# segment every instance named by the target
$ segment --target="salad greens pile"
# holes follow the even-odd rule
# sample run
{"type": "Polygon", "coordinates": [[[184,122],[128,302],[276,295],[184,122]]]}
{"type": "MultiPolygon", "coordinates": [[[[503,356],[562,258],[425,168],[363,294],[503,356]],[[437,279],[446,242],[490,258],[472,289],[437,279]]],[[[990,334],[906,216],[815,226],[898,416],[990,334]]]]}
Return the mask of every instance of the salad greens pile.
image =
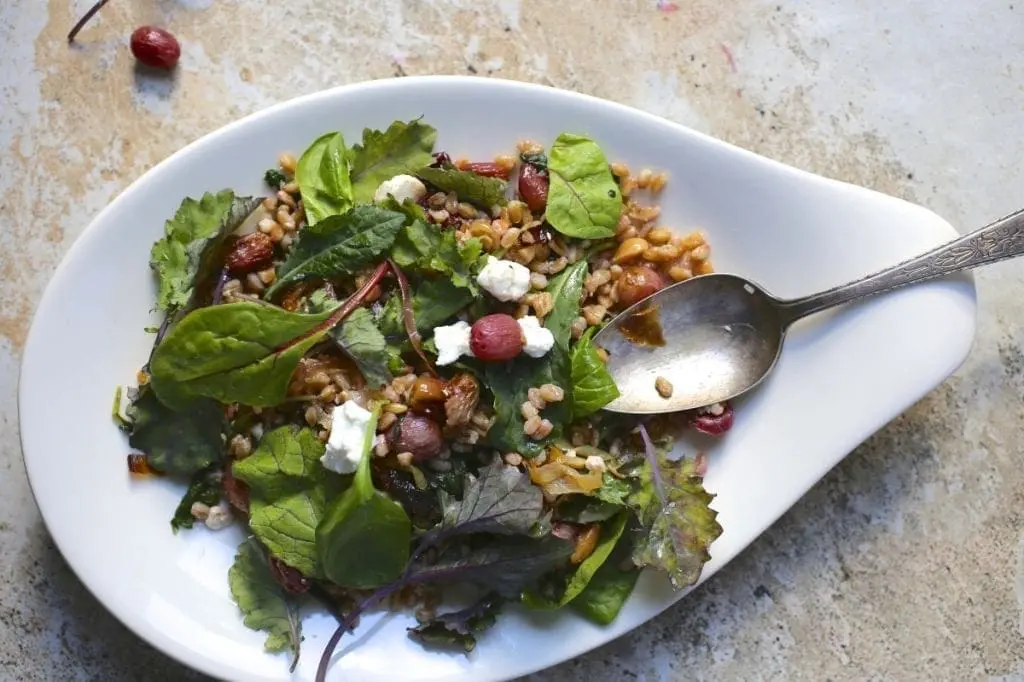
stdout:
{"type": "Polygon", "coordinates": [[[151,253],[163,321],[124,416],[114,407],[133,451],[129,468],[189,479],[187,490],[170,523],[175,532],[200,520],[215,529],[229,508],[248,530],[227,580],[247,626],[265,631],[268,651],[290,651],[297,662],[301,637],[299,601],[312,596],[327,602],[341,622],[320,663],[321,679],[336,644],[365,611],[406,594],[431,594],[454,585],[477,595],[465,608],[423,615],[409,634],[421,643],[469,652],[502,608],[570,609],[599,624],[611,623],[625,603],[643,566],[661,569],[678,589],[696,583],[720,528],[702,484],[703,460],[669,458],[674,436],[668,421],[632,419],[601,411],[619,393],[592,338],[597,326],[579,330],[589,276],[617,245],[617,227],[628,205],[599,145],[582,135],[560,134],[546,155],[533,149],[511,164],[455,164],[434,149],[437,131],[419,119],[365,132],[350,146],[339,131],[317,138],[291,168],[267,171],[271,199],[238,196],[230,190],[184,200],[151,253]],[[499,315],[522,317],[527,306],[498,299],[478,275],[491,261],[524,260],[524,244],[542,244],[550,276],[539,281],[552,306],[536,319],[551,341],[548,351],[493,361],[474,351],[438,368],[437,327],[499,315]],[[330,465],[341,403],[356,402],[366,416],[351,471],[330,465]],[[278,201],[293,207],[294,234],[273,240],[278,201]],[[491,229],[508,230],[510,215],[526,214],[516,227],[525,243],[473,235],[491,229]],[[329,368],[340,387],[309,389],[313,366],[329,368]],[[545,433],[523,427],[532,401],[549,427],[545,433]],[[530,169],[532,187],[512,182],[517,164],[530,169]],[[557,387],[556,398],[536,403],[537,389],[557,387]],[[402,183],[419,195],[381,191],[402,183]],[[416,398],[434,385],[442,397],[416,398]],[[249,288],[257,268],[262,281],[249,288]]]}

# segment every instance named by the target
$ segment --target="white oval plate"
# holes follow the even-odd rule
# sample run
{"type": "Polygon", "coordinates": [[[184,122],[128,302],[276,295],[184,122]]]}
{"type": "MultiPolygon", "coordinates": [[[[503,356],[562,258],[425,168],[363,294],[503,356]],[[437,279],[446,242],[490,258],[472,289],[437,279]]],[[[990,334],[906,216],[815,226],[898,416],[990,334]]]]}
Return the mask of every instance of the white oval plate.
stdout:
{"type": "MultiPolygon", "coordinates": [[[[96,597],[132,630],[166,653],[213,676],[242,680],[312,679],[320,650],[334,626],[326,615],[314,612],[305,620],[301,665],[290,679],[286,657],[263,653],[263,635],[245,628],[228,592],[226,574],[242,533],[236,529],[211,534],[203,529],[171,535],[168,522],[182,489],[169,483],[131,481],[125,467],[126,442],[109,418],[114,385],[130,383],[150,348],[154,285],[148,265],[149,248],[183,197],[228,187],[242,193],[264,193],[261,176],[283,150],[298,152],[323,132],[339,129],[356,141],[363,127],[385,128],[392,120],[422,117],[440,131],[437,148],[482,160],[508,151],[523,137],[549,142],[563,130],[587,134],[599,141],[611,159],[669,171],[671,181],[661,200],[665,225],[708,230],[717,269],[744,274],[781,296],[807,294],[873,271],[954,237],[955,230],[932,212],[900,200],[801,172],[624,106],[571,93],[517,83],[472,78],[406,78],[344,87],[286,102],[232,124],[186,147],[144,175],[105,209],[70,249],[42,297],[24,352],[20,390],[21,435],[27,471],[45,523],[69,563],[96,597]]],[[[706,486],[715,493],[724,533],[713,545],[705,580],[751,542],[853,448],[951,374],[967,355],[974,333],[976,304],[973,283],[967,277],[914,287],[802,325],[791,334],[773,379],[738,407],[736,427],[713,452],[706,486]]],[[[517,612],[506,614],[470,657],[426,652],[405,636],[405,616],[367,617],[331,675],[334,680],[490,681],[517,677],[577,656],[646,622],[679,598],[659,576],[646,573],[615,624],[597,627],[569,613],[542,616],[517,612]]]]}

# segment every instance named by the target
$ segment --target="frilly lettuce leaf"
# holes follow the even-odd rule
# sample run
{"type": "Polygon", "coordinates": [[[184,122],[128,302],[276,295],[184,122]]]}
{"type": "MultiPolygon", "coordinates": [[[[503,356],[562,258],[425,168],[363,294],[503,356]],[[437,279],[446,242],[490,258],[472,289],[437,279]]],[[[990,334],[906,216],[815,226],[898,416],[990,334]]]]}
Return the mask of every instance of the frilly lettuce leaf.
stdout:
{"type": "Polygon", "coordinates": [[[436,129],[417,120],[408,122],[396,121],[385,131],[365,129],[362,136],[362,144],[352,146],[350,158],[351,179],[356,204],[371,202],[377,188],[382,182],[400,174],[410,174],[432,162],[431,154],[437,135],[436,129]]]}
{"type": "Polygon", "coordinates": [[[275,557],[306,575],[316,577],[321,575],[315,543],[315,531],[325,512],[328,498],[341,488],[341,478],[324,468],[319,460],[326,449],[311,429],[283,426],[265,434],[259,445],[250,456],[236,462],[232,469],[234,476],[248,485],[250,493],[250,526],[253,532],[275,557]]]}
{"type": "Polygon", "coordinates": [[[226,239],[257,206],[260,200],[249,197],[238,197],[229,189],[213,194],[207,193],[199,200],[185,198],[174,217],[165,223],[165,236],[152,245],[150,266],[158,276],[157,308],[170,314],[191,304],[197,282],[208,275],[217,267],[216,258],[226,239]]]}
{"type": "Polygon", "coordinates": [[[228,573],[229,586],[233,599],[243,613],[245,625],[249,628],[268,632],[264,648],[270,652],[291,651],[293,657],[291,667],[293,671],[299,660],[301,637],[301,624],[296,606],[271,575],[266,556],[256,542],[250,538],[239,546],[234,563],[228,573]]]}
{"type": "Polygon", "coordinates": [[[676,590],[695,584],[699,579],[703,566],[710,558],[708,547],[723,531],[716,519],[718,513],[709,506],[714,497],[703,488],[702,478],[697,475],[693,460],[665,461],[659,457],[659,472],[652,472],[650,462],[645,463],[642,478],[642,488],[630,499],[647,533],[636,541],[633,552],[634,562],[639,566],[652,566],[666,572],[676,590]]]}

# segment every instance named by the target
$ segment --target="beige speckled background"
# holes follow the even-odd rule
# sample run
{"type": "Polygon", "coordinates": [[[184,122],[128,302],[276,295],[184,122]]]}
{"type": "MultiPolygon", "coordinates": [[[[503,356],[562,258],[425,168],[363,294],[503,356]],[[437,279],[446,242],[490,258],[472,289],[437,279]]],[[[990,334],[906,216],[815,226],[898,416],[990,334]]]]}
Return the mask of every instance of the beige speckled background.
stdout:
{"type": "MultiPolygon", "coordinates": [[[[69,571],[42,526],[26,482],[18,442],[16,395],[18,363],[32,311],[54,267],[94,213],[141,173],[179,147],[229,121],[277,101],[333,85],[400,74],[478,73],[557,85],[632,104],[797,166],[922,202],[965,229],[1024,205],[1024,5],[1011,0],[732,0],[679,0],[677,12],[659,11],[654,0],[277,0],[113,0],[70,48],[62,37],[89,1],[4,0],[0,5],[0,526],[0,680],[171,680],[200,678],[141,643],[106,613],[69,571]],[[165,24],[181,38],[184,55],[173,80],[135,72],[126,37],[140,23],[165,24]]],[[[713,679],[1024,680],[1024,307],[1024,262],[993,266],[978,276],[981,307],[977,348],[957,375],[851,455],[748,551],[688,599],[633,634],[583,658],[530,678],[532,682],[713,679]]]]}

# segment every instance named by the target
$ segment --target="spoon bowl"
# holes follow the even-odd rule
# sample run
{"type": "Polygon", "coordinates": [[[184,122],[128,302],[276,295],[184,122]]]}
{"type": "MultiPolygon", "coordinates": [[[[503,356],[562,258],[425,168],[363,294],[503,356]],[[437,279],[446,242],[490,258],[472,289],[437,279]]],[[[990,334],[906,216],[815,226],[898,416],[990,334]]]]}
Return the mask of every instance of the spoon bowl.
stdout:
{"type": "Polygon", "coordinates": [[[622,395],[604,408],[615,412],[645,414],[693,409],[732,398],[756,386],[773,368],[781,352],[786,329],[785,318],[780,309],[781,303],[758,286],[738,276],[727,274],[709,274],[675,284],[636,304],[618,316],[595,336],[595,343],[609,352],[608,368],[615,380],[622,395]],[[631,342],[620,328],[641,316],[657,315],[666,343],[659,346],[631,342]],[[664,396],[656,390],[655,383],[660,376],[672,385],[672,394],[664,396]]]}
{"type": "Polygon", "coordinates": [[[894,289],[1024,254],[1024,209],[895,266],[823,292],[792,300],[780,300],[746,279],[727,274],[707,275],[676,283],[639,302],[616,317],[594,337],[594,342],[610,354],[607,367],[620,391],[621,396],[604,407],[609,411],[638,414],[664,413],[698,408],[731,399],[758,386],[776,365],[789,325],[808,315],[894,289]]]}

